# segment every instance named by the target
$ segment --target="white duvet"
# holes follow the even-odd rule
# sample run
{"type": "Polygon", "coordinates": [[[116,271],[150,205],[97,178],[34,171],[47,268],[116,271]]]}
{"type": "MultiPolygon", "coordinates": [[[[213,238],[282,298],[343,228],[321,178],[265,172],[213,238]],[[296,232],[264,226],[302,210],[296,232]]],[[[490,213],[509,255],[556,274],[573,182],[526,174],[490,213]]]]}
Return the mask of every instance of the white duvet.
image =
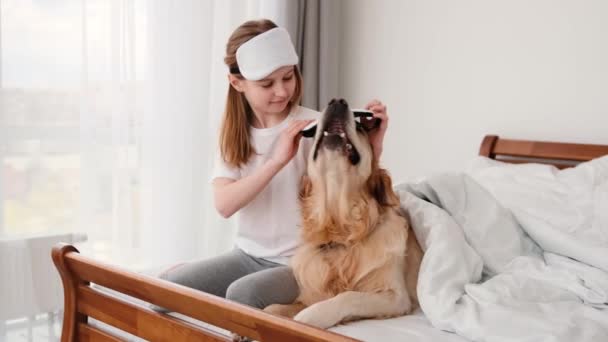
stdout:
{"type": "Polygon", "coordinates": [[[419,276],[418,293],[422,310],[434,326],[476,341],[608,341],[608,156],[562,171],[538,164],[510,165],[480,157],[473,164],[468,173],[437,176],[415,184],[404,184],[396,186],[404,208],[409,212],[413,228],[425,252],[419,276]]]}

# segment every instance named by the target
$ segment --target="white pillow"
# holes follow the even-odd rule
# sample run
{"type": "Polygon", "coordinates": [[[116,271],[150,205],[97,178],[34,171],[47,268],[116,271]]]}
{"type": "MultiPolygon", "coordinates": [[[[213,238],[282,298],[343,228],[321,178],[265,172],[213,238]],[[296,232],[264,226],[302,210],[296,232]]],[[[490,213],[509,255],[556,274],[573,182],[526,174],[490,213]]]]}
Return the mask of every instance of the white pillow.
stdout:
{"type": "Polygon", "coordinates": [[[570,257],[608,271],[608,155],[561,171],[552,166],[540,164],[509,164],[478,156],[469,167],[467,173],[494,195],[501,204],[511,210],[524,229],[544,250],[570,257]]]}

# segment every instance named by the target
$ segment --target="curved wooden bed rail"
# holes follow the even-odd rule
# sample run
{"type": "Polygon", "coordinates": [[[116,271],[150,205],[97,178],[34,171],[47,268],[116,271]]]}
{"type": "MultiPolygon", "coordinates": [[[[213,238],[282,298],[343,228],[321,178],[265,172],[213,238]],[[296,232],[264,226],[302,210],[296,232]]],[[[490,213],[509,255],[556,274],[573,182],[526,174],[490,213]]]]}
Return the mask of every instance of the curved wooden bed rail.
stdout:
{"type": "Polygon", "coordinates": [[[80,254],[74,246],[66,244],[59,244],[52,249],[52,257],[62,279],[64,290],[64,315],[61,341],[120,341],[123,340],[97,327],[88,324],[88,316],[126,332],[150,341],[232,341],[231,336],[198,326],[109,295],[89,285],[93,283],[168,309],[238,334],[262,341],[327,341],[352,342],[357,340],[281,317],[275,316],[253,308],[159,279],[131,272],[118,267],[105,264],[80,254]]]}
{"type": "Polygon", "coordinates": [[[608,145],[579,144],[575,143],[552,142],[536,141],[506,139],[500,138],[496,135],[486,135],[483,140],[479,150],[479,155],[498,160],[511,163],[521,163],[532,162],[549,164],[554,165],[561,169],[574,166],[578,163],[600,157],[608,154],[608,145]]]}

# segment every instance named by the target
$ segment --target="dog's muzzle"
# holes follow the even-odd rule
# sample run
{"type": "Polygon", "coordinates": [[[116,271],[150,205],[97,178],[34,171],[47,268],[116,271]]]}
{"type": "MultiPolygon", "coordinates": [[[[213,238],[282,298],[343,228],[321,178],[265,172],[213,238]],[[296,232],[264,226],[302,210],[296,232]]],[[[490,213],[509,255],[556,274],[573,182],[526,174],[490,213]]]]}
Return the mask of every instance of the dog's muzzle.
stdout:
{"type": "Polygon", "coordinates": [[[319,148],[324,148],[329,150],[341,152],[346,156],[353,165],[357,164],[360,159],[360,155],[349,138],[347,126],[354,125],[354,120],[348,106],[347,102],[343,99],[332,99],[329,103],[327,108],[324,112],[322,134],[318,140],[313,159],[316,159],[319,148]]]}

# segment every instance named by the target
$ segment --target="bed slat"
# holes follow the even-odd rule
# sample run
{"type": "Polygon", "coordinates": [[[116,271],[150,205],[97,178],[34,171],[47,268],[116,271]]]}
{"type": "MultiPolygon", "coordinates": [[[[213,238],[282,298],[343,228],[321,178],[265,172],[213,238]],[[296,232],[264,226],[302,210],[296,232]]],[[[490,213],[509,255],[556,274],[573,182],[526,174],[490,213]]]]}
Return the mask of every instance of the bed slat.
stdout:
{"type": "Polygon", "coordinates": [[[123,342],[123,340],[117,338],[98,329],[83,323],[78,323],[78,341],[83,342],[123,342]]]}
{"type": "Polygon", "coordinates": [[[168,284],[161,280],[137,274],[130,274],[111,266],[101,267],[95,260],[85,260],[84,256],[74,253],[66,255],[67,263],[72,271],[82,278],[99,285],[104,286],[157,305],[186,315],[252,338],[259,339],[260,337],[255,329],[255,325],[248,320],[245,315],[236,312],[234,316],[227,319],[220,309],[227,306],[235,309],[238,304],[224,301],[216,297],[174,284],[168,284]],[[204,311],[195,309],[198,307],[206,307],[204,311]],[[176,287],[179,287],[179,295],[176,295],[176,287]],[[203,304],[197,305],[203,298],[203,304]]]}
{"type": "Polygon", "coordinates": [[[151,310],[139,307],[99,292],[99,291],[88,286],[80,286],[77,290],[77,294],[79,299],[78,306],[78,311],[87,316],[91,317],[129,333],[147,340],[154,341],[164,340],[169,341],[228,341],[225,337],[210,331],[205,331],[195,330],[189,325],[173,317],[157,313],[151,310]]]}

